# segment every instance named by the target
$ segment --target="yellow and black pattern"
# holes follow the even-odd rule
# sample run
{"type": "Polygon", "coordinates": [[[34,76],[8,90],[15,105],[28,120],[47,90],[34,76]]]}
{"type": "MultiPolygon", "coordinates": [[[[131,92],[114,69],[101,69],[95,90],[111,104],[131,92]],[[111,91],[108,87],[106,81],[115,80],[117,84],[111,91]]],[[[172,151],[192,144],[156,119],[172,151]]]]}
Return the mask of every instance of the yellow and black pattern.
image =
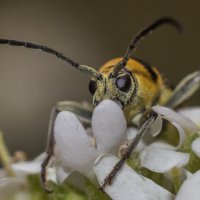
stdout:
{"type": "MultiPolygon", "coordinates": [[[[171,94],[171,89],[166,86],[163,79],[161,75],[155,67],[151,67],[150,65],[145,62],[138,59],[129,59],[129,60],[125,69],[126,70],[136,79],[137,83],[137,92],[136,92],[139,99],[142,99],[144,104],[146,108],[150,107],[154,104],[156,103],[163,104],[167,101],[171,94]]],[[[117,58],[112,60],[111,60],[102,66],[99,71],[101,73],[106,77],[108,77],[110,73],[112,73],[114,66],[118,63],[119,63],[122,58],[117,58]]]]}

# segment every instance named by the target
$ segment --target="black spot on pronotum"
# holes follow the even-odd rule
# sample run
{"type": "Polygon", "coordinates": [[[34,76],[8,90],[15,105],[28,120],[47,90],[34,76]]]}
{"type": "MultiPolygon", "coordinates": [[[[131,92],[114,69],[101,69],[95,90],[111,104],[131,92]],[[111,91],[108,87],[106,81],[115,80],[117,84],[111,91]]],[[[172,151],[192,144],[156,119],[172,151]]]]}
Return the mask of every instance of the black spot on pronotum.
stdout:
{"type": "Polygon", "coordinates": [[[158,77],[156,73],[153,69],[150,64],[145,61],[142,60],[137,58],[133,58],[137,61],[140,62],[143,66],[149,73],[154,81],[157,81],[158,77]]]}

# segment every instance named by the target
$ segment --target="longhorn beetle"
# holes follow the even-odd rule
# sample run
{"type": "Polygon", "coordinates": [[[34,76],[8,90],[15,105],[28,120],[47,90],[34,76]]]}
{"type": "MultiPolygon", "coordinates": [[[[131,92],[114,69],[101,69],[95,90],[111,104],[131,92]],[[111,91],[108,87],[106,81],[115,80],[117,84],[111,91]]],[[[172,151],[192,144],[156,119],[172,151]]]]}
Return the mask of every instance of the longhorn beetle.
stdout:
{"type": "MultiPolygon", "coordinates": [[[[112,183],[113,180],[122,166],[129,157],[147,130],[156,119],[158,115],[150,108],[154,105],[157,104],[169,107],[175,109],[179,106],[195,93],[200,87],[200,71],[195,72],[187,76],[173,89],[167,86],[161,75],[156,68],[139,59],[131,58],[132,53],[136,48],[139,42],[147,35],[162,25],[168,24],[175,28],[180,32],[182,32],[182,27],[180,23],[174,19],[169,17],[165,17],[157,20],[138,33],[131,41],[123,57],[112,59],[105,64],[97,71],[93,68],[85,65],[81,65],[57,51],[49,47],[33,43],[6,39],[0,39],[0,44],[6,44],[16,46],[21,46],[33,49],[38,49],[56,56],[60,59],[79,71],[88,74],[91,78],[89,84],[89,90],[93,98],[93,107],[97,106],[102,101],[105,99],[109,99],[115,101],[123,109],[127,122],[131,126],[140,127],[136,137],[116,164],[111,172],[106,177],[100,189],[103,191],[106,186],[112,183]]],[[[87,120],[90,120],[92,115],[92,110],[85,108],[80,103],[65,101],[64,102],[60,102],[53,108],[49,124],[49,137],[46,150],[47,156],[42,165],[41,176],[41,181],[44,188],[48,191],[46,183],[46,169],[54,152],[54,134],[53,136],[54,121],[57,115],[61,111],[70,111],[87,120]]]]}

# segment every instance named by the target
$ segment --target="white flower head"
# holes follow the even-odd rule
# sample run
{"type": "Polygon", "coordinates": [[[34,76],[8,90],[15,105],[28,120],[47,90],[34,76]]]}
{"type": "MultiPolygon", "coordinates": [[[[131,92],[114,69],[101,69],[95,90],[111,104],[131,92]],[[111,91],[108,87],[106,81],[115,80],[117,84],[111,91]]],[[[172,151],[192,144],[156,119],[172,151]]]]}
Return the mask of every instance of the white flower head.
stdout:
{"type": "Polygon", "coordinates": [[[91,137],[87,133],[83,126],[78,119],[77,116],[70,112],[65,111],[58,114],[55,122],[54,135],[56,145],[56,149],[55,153],[57,158],[61,161],[61,164],[65,171],[69,172],[73,171],[77,171],[81,172],[86,175],[91,172],[93,164],[95,160],[100,154],[105,153],[110,153],[117,152],[120,145],[126,137],[126,121],[123,112],[119,106],[115,102],[108,100],[104,100],[95,108],[93,113],[92,120],[92,127],[93,137],[95,140],[96,147],[91,141],[91,137]]]}
{"type": "MultiPolygon", "coordinates": [[[[109,100],[103,100],[94,110],[90,130],[85,130],[76,115],[69,112],[63,112],[59,113],[55,122],[54,137],[55,135],[55,155],[56,161],[60,164],[48,169],[48,176],[50,180],[61,183],[67,178],[72,171],[78,171],[89,177],[94,171],[101,186],[106,177],[119,159],[115,156],[110,154],[116,154],[121,144],[127,139],[134,139],[137,133],[137,129],[131,128],[126,129],[126,121],[122,110],[117,104],[109,100]]],[[[184,169],[184,167],[188,162],[190,157],[188,153],[177,152],[184,144],[186,136],[186,132],[198,132],[199,128],[191,121],[184,117],[167,108],[157,106],[152,109],[158,113],[158,118],[149,130],[153,137],[157,136],[160,132],[162,128],[162,122],[164,118],[172,123],[178,130],[180,139],[179,144],[175,147],[164,142],[155,140],[151,144],[147,144],[141,141],[137,150],[139,156],[141,167],[144,167],[152,171],[165,174],[175,167],[184,169]]],[[[112,199],[117,200],[135,199],[140,200],[151,199],[155,200],[157,199],[170,200],[174,199],[179,200],[186,196],[186,200],[192,198],[190,190],[199,180],[199,172],[194,175],[185,170],[189,178],[184,183],[176,198],[172,193],[155,183],[151,180],[139,174],[125,164],[114,179],[113,184],[104,189],[112,199]]],[[[22,174],[39,173],[41,164],[45,154],[33,161],[17,163],[12,166],[15,172],[22,174]]],[[[192,142],[192,151],[200,158],[200,139],[198,138],[192,142]]],[[[193,189],[196,195],[195,200],[200,198],[198,190],[193,189]]]]}
{"type": "MultiPolygon", "coordinates": [[[[167,108],[157,106],[152,109],[159,114],[158,118],[149,131],[153,136],[157,136],[161,129],[162,123],[162,119],[166,119],[170,122],[177,128],[179,135],[179,143],[177,146],[173,146],[162,141],[156,141],[150,144],[145,146],[144,143],[140,144],[141,148],[138,150],[141,166],[146,168],[154,172],[166,174],[171,170],[177,168],[184,169],[180,172],[185,171],[186,176],[191,173],[183,168],[188,164],[190,157],[189,153],[183,153],[178,151],[184,144],[186,136],[186,132],[199,132],[199,128],[192,121],[181,115],[167,108]]],[[[112,185],[108,185],[105,190],[111,197],[111,198],[116,200],[121,199],[164,199],[170,200],[175,198],[172,194],[166,190],[145,177],[141,176],[131,169],[125,164],[123,168],[119,172],[113,182],[112,185]]],[[[116,163],[118,159],[110,155],[100,156],[100,157],[96,162],[94,168],[96,174],[100,184],[103,184],[104,179],[112,169],[116,163]]],[[[199,137],[192,143],[193,151],[199,156],[200,149],[199,144],[199,137]]],[[[131,139],[134,139],[136,130],[132,129],[133,130],[127,129],[133,132],[133,135],[132,133],[128,135],[131,139]]],[[[200,196],[197,197],[200,199],[200,196]]]]}

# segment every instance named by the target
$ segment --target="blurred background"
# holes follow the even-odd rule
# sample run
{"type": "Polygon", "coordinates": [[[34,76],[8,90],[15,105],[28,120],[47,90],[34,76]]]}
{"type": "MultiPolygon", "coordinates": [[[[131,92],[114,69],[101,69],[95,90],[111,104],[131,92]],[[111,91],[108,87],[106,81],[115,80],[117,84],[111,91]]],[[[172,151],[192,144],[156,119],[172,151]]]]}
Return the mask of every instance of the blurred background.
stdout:
{"type": "MultiPolygon", "coordinates": [[[[51,0],[45,1],[33,1],[19,0],[15,1],[5,0],[7,1],[0,0],[0,38],[5,38],[28,41],[46,45],[62,52],[67,56],[77,61],[82,64],[93,66],[97,69],[108,60],[123,55],[133,35],[141,29],[156,19],[163,16],[171,16],[180,20],[185,26],[186,30],[184,34],[180,35],[169,26],[164,26],[148,37],[142,42],[135,53],[135,56],[143,59],[156,66],[160,71],[166,77],[174,84],[178,83],[186,75],[196,70],[200,69],[200,58],[199,54],[200,50],[200,14],[199,10],[200,6],[200,2],[193,0],[188,1],[184,0],[168,1],[153,0],[153,1],[136,0],[78,1],[69,1],[63,0],[55,1],[51,0]]],[[[52,107],[59,101],[67,100],[80,101],[86,100],[91,102],[91,98],[88,90],[88,85],[89,77],[76,71],[66,64],[62,62],[55,57],[36,50],[27,49],[20,47],[16,47],[1,45],[0,48],[0,129],[4,132],[5,138],[11,152],[18,150],[24,150],[31,158],[44,150],[46,144],[46,140],[49,116],[52,107]]],[[[200,91],[191,100],[191,105],[199,105],[200,101],[200,91]]]]}

